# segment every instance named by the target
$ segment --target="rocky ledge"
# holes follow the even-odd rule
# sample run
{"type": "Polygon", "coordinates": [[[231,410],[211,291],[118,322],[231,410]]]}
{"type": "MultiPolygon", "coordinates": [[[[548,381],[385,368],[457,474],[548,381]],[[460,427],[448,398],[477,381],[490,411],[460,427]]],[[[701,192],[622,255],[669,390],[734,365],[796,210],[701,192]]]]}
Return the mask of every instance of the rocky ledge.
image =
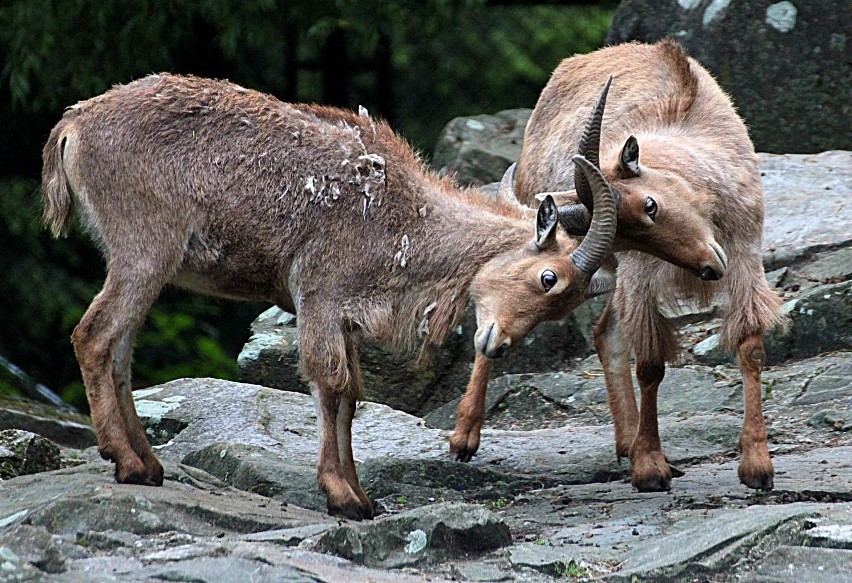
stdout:
{"type": "Polygon", "coordinates": [[[721,354],[714,340],[718,307],[683,306],[675,314],[686,349],[682,362],[668,370],[660,392],[661,437],[669,461],[684,472],[668,493],[637,493],[629,486],[627,461],[616,459],[602,370],[589,349],[588,329],[598,307],[592,302],[566,322],[542,328],[523,351],[505,360],[489,388],[488,415],[479,455],[468,465],[451,461],[447,441],[470,362],[469,322],[430,372],[414,370],[376,350],[367,352],[368,396],[380,402],[361,402],[355,415],[353,444],[362,483],[384,513],[373,521],[358,523],[330,518],[315,484],[316,422],[313,406],[292,368],[297,348],[291,320],[279,311],[268,311],[255,323],[257,335],[241,357],[241,374],[281,388],[209,379],[184,379],[134,392],[137,408],[167,473],[163,488],[114,484],[110,465],[98,458],[87,420],[14,399],[0,402],[0,498],[0,581],[66,582],[401,581],[535,581],[580,580],[751,582],[848,581],[852,566],[852,267],[849,195],[851,153],[831,152],[814,156],[767,156],[762,167],[768,200],[764,257],[768,280],[785,297],[793,326],[768,338],[770,365],[764,374],[764,406],[776,472],[775,491],[757,493],[739,484],[736,473],[742,410],[741,379],[729,355],[721,354]]]}

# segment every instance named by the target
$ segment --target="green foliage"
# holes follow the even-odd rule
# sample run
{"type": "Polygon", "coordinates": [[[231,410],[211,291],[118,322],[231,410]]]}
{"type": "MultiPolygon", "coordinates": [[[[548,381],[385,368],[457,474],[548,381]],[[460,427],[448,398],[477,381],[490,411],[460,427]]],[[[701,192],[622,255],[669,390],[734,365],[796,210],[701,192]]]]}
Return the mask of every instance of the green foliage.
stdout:
{"type": "Polygon", "coordinates": [[[565,578],[569,577],[576,578],[585,578],[590,576],[591,574],[589,570],[573,560],[569,560],[568,562],[558,561],[554,564],[554,575],[559,578],[565,578]]]}
{"type": "MultiPolygon", "coordinates": [[[[442,126],[453,117],[515,107],[531,107],[553,68],[565,57],[597,48],[603,41],[616,0],[593,6],[489,6],[485,0],[444,0],[365,2],[350,0],[148,0],[101,2],[86,0],[16,0],[0,3],[0,125],[5,131],[0,147],[0,308],[0,351],[32,376],[78,406],[85,406],[84,391],[68,337],[103,282],[103,260],[79,228],[63,241],[53,241],[40,226],[39,178],[43,142],[66,106],[152,72],[168,71],[224,78],[292,100],[325,102],[327,96],[320,69],[327,64],[326,45],[333,34],[343,33],[352,76],[344,104],[355,109],[360,103],[389,121],[420,149],[430,151],[442,126]],[[383,46],[389,51],[390,77],[380,77],[374,65],[383,46]],[[296,86],[289,86],[297,60],[296,86]]],[[[133,384],[143,386],[183,376],[234,377],[236,352],[248,336],[247,325],[261,306],[243,306],[167,291],[155,306],[137,340],[133,384]]],[[[14,390],[4,382],[0,393],[14,390]]]]}

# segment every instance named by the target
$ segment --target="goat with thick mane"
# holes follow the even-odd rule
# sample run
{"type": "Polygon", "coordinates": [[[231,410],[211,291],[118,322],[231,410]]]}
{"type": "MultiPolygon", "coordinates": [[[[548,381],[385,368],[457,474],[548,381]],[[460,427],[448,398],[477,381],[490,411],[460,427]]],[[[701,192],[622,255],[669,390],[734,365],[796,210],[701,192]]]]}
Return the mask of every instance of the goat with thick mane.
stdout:
{"type": "Polygon", "coordinates": [[[549,196],[535,212],[483,196],[477,190],[462,190],[428,172],[409,146],[382,121],[330,107],[290,104],[227,82],[163,74],[146,77],[71,107],[53,130],[43,150],[44,221],[58,237],[68,230],[75,209],[107,261],[107,280],[72,334],[102,457],[114,461],[117,482],[162,485],[164,470],[152,451],[134,407],[130,378],[133,339],[149,309],[166,283],[226,298],[273,302],[298,315],[300,366],[314,397],[320,428],[318,483],[327,495],[329,511],[356,519],[374,516],[374,505],[359,484],[351,447],[351,427],[356,401],[364,396],[356,342],[357,333],[404,351],[439,344],[457,324],[470,298],[477,304],[476,350],[490,358],[503,353],[542,320],[562,318],[589,294],[608,290],[613,280],[597,268],[610,252],[616,228],[615,198],[599,171],[581,156],[573,160],[592,184],[596,209],[589,233],[580,243],[558,229],[557,207],[549,196]]]}
{"type": "MultiPolygon", "coordinates": [[[[742,457],[738,472],[741,481],[750,488],[772,489],[774,472],[769,454],[761,403],[761,370],[765,360],[763,333],[784,321],[780,298],[767,285],[762,264],[763,192],[755,151],[742,121],[712,76],[674,41],[666,40],[654,45],[629,43],[566,59],[559,65],[541,94],[525,132],[524,147],[516,171],[508,170],[502,187],[509,199],[515,192],[521,204],[534,204],[538,192],[549,191],[559,200],[576,203],[559,208],[560,222],[570,233],[584,234],[594,205],[585,176],[575,172],[570,158],[578,152],[599,168],[620,199],[615,250],[620,252],[616,290],[595,330],[595,345],[603,367],[614,422],[617,455],[631,459],[633,485],[642,490],[669,490],[673,472],[661,450],[657,421],[657,392],[667,363],[677,358],[679,347],[674,327],[660,312],[661,302],[676,307],[676,299],[691,298],[706,306],[716,293],[729,297],[720,332],[723,347],[736,351],[744,387],[744,420],[740,443],[742,457]],[[641,394],[641,407],[637,409],[630,369],[630,353],[636,357],[636,372],[641,394]]],[[[460,406],[450,449],[464,462],[478,450],[490,361],[477,354],[473,375],[460,406]]]]}

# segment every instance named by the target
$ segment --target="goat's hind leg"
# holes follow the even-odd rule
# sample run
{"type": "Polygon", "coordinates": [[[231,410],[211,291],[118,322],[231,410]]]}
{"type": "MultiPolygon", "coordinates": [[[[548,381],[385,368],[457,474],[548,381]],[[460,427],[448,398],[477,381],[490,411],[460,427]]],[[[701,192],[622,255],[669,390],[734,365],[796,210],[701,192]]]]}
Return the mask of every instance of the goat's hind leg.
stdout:
{"type": "Polygon", "coordinates": [[[738,470],[739,479],[744,485],[755,489],[772,490],[774,486],[774,469],[770,458],[762,409],[761,371],[765,363],[765,354],[762,334],[756,334],[745,339],[737,348],[738,363],[743,379],[744,407],[744,417],[743,428],[740,439],[741,461],[738,470]]]}
{"type": "Polygon", "coordinates": [[[132,394],[131,374],[132,346],[135,335],[135,330],[126,332],[118,344],[113,359],[113,381],[116,393],[120,414],[124,423],[131,448],[136,453],[143,463],[146,469],[145,483],[155,485],[162,485],[164,472],[161,464],[154,454],[143,430],[134,405],[132,394]]]}
{"type": "Polygon", "coordinates": [[[130,339],[143,320],[145,315],[162,288],[170,273],[169,266],[137,273],[126,268],[133,263],[119,258],[114,252],[110,264],[122,267],[109,270],[104,287],[92,303],[72,334],[72,340],[83,378],[101,456],[116,463],[115,478],[120,483],[134,483],[158,485],[162,483],[162,470],[156,460],[149,460],[147,441],[142,445],[145,436],[135,411],[129,389],[130,339]]]}
{"type": "Polygon", "coordinates": [[[614,425],[617,458],[628,457],[638,426],[639,414],[635,397],[630,364],[630,349],[620,325],[618,311],[615,307],[616,296],[614,295],[608,302],[604,312],[594,330],[594,342],[604,373],[609,405],[614,425]]]}

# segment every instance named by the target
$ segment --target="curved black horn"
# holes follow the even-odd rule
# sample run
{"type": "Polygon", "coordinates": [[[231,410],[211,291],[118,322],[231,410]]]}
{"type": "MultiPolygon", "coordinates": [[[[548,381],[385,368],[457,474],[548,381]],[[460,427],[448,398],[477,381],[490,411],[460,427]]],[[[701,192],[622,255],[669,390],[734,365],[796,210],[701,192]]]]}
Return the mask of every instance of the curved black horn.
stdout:
{"type": "Polygon", "coordinates": [[[585,236],[590,228],[591,215],[586,207],[581,204],[572,204],[559,207],[558,211],[559,223],[567,234],[574,236],[585,236]]]}
{"type": "MultiPolygon", "coordinates": [[[[600,168],[599,151],[602,120],[607,96],[613,77],[611,75],[602,90],[595,106],[588,121],[578,147],[578,154],[583,157],[597,168],[600,168]]],[[[590,212],[594,212],[594,199],[587,179],[577,166],[575,166],[574,182],[578,197],[590,212]]]]}
{"type": "Polygon", "coordinates": [[[582,156],[574,155],[572,160],[588,182],[593,195],[594,203],[596,209],[592,216],[592,221],[587,235],[577,249],[571,253],[572,258],[579,269],[590,276],[594,274],[611,251],[616,232],[617,222],[617,214],[615,197],[611,188],[597,167],[582,156]]]}

